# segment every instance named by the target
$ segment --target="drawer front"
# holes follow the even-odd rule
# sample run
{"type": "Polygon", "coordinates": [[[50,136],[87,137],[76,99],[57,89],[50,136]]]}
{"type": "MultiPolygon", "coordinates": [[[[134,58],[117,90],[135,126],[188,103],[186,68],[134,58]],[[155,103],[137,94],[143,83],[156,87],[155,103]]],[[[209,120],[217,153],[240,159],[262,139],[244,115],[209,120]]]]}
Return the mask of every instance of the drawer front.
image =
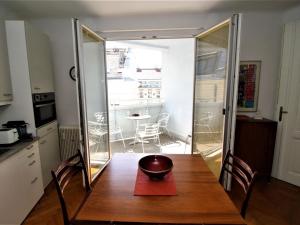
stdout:
{"type": "Polygon", "coordinates": [[[12,93],[4,93],[0,94],[0,101],[4,101],[2,102],[8,101],[12,101],[13,100],[13,96],[12,93]]]}
{"type": "Polygon", "coordinates": [[[40,157],[39,153],[38,142],[33,143],[33,144],[26,147],[25,150],[26,153],[24,157],[24,165],[26,172],[28,176],[28,181],[29,181],[33,180],[36,176],[40,177],[41,175],[41,170],[40,157]]]}
{"type": "Polygon", "coordinates": [[[35,205],[43,194],[43,187],[41,171],[40,157],[39,153],[38,142],[33,143],[33,144],[26,147],[25,150],[26,153],[24,159],[25,164],[23,165],[24,169],[24,182],[26,192],[27,204],[28,204],[27,208],[29,209],[28,214],[30,211],[35,205]]]}
{"type": "Polygon", "coordinates": [[[31,144],[24,149],[25,150],[24,153],[24,159],[26,163],[28,163],[32,161],[32,160],[36,160],[40,161],[39,156],[38,146],[38,142],[35,142],[31,144]]]}
{"type": "Polygon", "coordinates": [[[30,144],[17,153],[0,164],[0,176],[2,183],[1,182],[0,203],[0,224],[20,224],[25,218],[43,194],[43,190],[41,172],[39,154],[38,147],[38,143],[36,142],[30,144]]]}
{"type": "Polygon", "coordinates": [[[43,126],[37,129],[37,135],[38,137],[42,137],[48,134],[49,133],[54,131],[57,130],[57,121],[55,121],[51,123],[43,126]]]}

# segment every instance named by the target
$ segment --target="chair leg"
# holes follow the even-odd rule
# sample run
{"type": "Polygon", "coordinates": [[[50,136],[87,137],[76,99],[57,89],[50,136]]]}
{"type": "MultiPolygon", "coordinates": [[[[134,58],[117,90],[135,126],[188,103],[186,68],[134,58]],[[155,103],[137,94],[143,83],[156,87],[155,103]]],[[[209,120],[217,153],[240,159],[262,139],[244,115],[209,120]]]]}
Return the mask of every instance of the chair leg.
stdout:
{"type": "Polygon", "coordinates": [[[145,153],[144,148],[144,140],[145,139],[141,138],[142,147],[143,151],[143,153],[145,153]]]}
{"type": "Polygon", "coordinates": [[[126,148],[125,142],[123,136],[122,131],[121,130],[120,134],[123,144],[125,150],[126,148]]]}
{"type": "Polygon", "coordinates": [[[167,132],[168,137],[171,138],[169,131],[166,126],[165,129],[167,132]]]}
{"type": "Polygon", "coordinates": [[[191,142],[192,136],[191,135],[187,135],[187,137],[185,141],[185,145],[184,154],[186,154],[186,149],[188,140],[190,139],[190,144],[191,142]]]}
{"type": "Polygon", "coordinates": [[[137,139],[136,134],[133,142],[134,144],[133,149],[135,149],[136,141],[137,139]]]}
{"type": "Polygon", "coordinates": [[[157,135],[158,143],[159,143],[160,153],[162,153],[162,149],[160,141],[160,139],[159,135],[157,135]]]}

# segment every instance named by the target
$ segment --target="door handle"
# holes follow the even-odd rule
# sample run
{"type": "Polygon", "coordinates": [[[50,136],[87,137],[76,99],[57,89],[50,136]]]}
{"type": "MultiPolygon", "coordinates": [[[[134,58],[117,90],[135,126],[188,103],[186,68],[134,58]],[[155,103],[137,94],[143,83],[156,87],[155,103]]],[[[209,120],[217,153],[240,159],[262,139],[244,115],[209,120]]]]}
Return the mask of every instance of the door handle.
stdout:
{"type": "Polygon", "coordinates": [[[287,114],[288,112],[289,111],[284,111],[282,106],[280,106],[279,115],[279,121],[282,121],[282,116],[283,114],[287,114]]]}
{"type": "Polygon", "coordinates": [[[225,115],[226,115],[226,109],[224,107],[222,110],[222,114],[225,115]]]}

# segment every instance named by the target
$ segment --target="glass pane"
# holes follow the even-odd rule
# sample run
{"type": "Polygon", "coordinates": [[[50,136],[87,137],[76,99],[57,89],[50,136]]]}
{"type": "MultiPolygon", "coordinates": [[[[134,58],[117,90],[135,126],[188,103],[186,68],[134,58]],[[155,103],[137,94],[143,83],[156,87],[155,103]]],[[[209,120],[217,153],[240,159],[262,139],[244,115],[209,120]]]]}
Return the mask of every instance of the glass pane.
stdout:
{"type": "Polygon", "coordinates": [[[105,64],[105,43],[99,38],[83,28],[83,44],[82,48],[83,52],[83,70],[84,74],[85,96],[87,120],[88,122],[87,127],[89,147],[89,154],[91,179],[93,179],[104,166],[109,158],[108,128],[107,119],[106,85],[105,64]]]}
{"type": "Polygon", "coordinates": [[[229,28],[229,23],[227,23],[197,38],[196,55],[196,69],[195,90],[194,121],[193,148],[193,152],[196,154],[201,154],[208,166],[215,175],[219,177],[221,166],[223,149],[224,119],[223,110],[226,94],[226,72],[228,48],[229,28]]]}

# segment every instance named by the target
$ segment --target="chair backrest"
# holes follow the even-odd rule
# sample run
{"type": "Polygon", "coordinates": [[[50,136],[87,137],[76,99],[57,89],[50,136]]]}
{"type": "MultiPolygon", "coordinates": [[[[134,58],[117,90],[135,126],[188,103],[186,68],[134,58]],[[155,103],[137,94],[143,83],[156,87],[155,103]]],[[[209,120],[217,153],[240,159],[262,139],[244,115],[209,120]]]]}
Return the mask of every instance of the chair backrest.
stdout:
{"type": "Polygon", "coordinates": [[[107,113],[105,112],[96,112],[94,115],[96,119],[96,120],[98,123],[107,124],[107,113]]]}
{"type": "Polygon", "coordinates": [[[83,158],[79,150],[78,149],[78,153],[75,155],[66,160],[61,163],[56,171],[51,171],[52,176],[54,180],[59,199],[60,202],[63,215],[64,225],[70,225],[70,217],[69,217],[64,196],[64,191],[66,187],[70,181],[73,176],[80,172],[83,172],[85,185],[85,189],[87,193],[91,191],[91,188],[88,179],[87,171],[85,165],[83,158]]]}
{"type": "MultiPolygon", "coordinates": [[[[96,112],[94,115],[96,119],[96,121],[102,125],[102,128],[107,130],[108,121],[107,117],[107,113],[105,112],[96,112]]],[[[116,119],[116,118],[110,116],[109,119],[109,126],[110,134],[118,133],[122,132],[122,131],[116,119]]]]}
{"type": "Polygon", "coordinates": [[[170,115],[167,113],[162,113],[159,115],[158,122],[159,126],[162,127],[167,127],[170,115]]]}
{"type": "Polygon", "coordinates": [[[199,119],[195,121],[196,124],[200,126],[202,125],[206,126],[204,125],[209,125],[212,121],[214,117],[212,113],[210,112],[204,112],[206,113],[202,113],[200,114],[200,118],[197,118],[199,119]]]}
{"type": "Polygon", "coordinates": [[[102,124],[102,123],[92,121],[88,121],[88,132],[92,134],[107,132],[107,126],[102,124]]]}
{"type": "Polygon", "coordinates": [[[233,179],[241,186],[244,193],[244,197],[241,208],[240,212],[242,217],[245,218],[246,211],[248,206],[248,204],[252,191],[253,187],[257,174],[257,172],[252,170],[244,161],[237,157],[233,155],[232,155],[229,150],[224,160],[221,172],[219,179],[219,181],[221,184],[223,183],[225,171],[232,176],[233,179]]]}
{"type": "Polygon", "coordinates": [[[159,133],[159,124],[157,123],[153,124],[147,124],[145,125],[145,129],[144,131],[146,136],[151,136],[158,135],[159,133]]]}

